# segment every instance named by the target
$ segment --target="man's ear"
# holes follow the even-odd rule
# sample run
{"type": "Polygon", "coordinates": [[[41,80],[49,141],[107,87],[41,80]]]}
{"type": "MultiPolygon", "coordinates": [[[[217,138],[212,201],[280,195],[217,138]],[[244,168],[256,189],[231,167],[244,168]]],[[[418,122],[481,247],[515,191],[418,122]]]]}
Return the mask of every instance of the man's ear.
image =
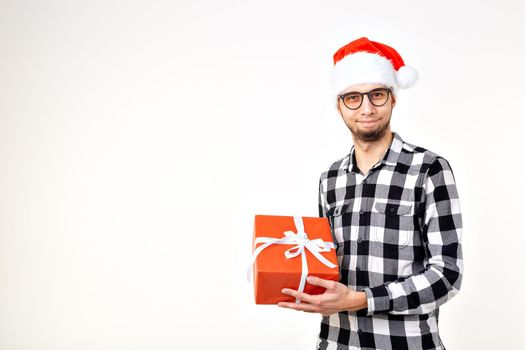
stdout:
{"type": "Polygon", "coordinates": [[[339,97],[337,100],[337,109],[340,115],[342,116],[341,105],[339,97]]]}
{"type": "Polygon", "coordinates": [[[396,104],[396,98],[393,94],[392,97],[392,109],[396,104]]]}

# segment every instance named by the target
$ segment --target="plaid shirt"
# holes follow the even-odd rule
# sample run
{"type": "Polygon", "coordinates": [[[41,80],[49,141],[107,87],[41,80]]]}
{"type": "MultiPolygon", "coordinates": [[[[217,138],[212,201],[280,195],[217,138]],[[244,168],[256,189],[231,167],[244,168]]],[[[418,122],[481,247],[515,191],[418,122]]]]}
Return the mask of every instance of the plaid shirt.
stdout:
{"type": "Polygon", "coordinates": [[[319,185],[319,216],[329,218],[341,271],[341,282],[356,290],[366,292],[368,308],[357,312],[343,311],[322,319],[317,349],[445,349],[439,337],[438,328],[439,307],[459,291],[462,278],[463,266],[461,242],[462,220],[459,201],[452,169],[445,159],[423,148],[404,142],[397,133],[393,133],[394,138],[383,159],[372,167],[366,176],[358,170],[353,146],[348,155],[332,164],[329,169],[321,174],[319,185]]]}

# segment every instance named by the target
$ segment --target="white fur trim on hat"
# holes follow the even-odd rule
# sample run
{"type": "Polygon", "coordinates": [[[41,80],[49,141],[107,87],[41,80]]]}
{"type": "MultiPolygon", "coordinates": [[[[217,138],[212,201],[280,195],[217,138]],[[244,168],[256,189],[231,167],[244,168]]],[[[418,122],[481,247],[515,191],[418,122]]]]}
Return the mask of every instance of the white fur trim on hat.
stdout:
{"type": "MultiPolygon", "coordinates": [[[[334,66],[332,74],[333,92],[336,97],[338,95],[351,85],[367,83],[379,83],[392,88],[396,94],[398,87],[396,80],[396,74],[392,63],[386,58],[380,55],[367,52],[357,52],[343,58],[334,66]]],[[[403,80],[405,77],[402,73],[403,80]]]]}

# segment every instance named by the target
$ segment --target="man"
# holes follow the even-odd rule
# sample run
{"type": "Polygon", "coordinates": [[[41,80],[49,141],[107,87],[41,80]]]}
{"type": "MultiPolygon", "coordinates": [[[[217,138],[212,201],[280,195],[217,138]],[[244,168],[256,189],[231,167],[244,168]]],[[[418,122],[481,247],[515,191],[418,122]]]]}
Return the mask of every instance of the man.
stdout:
{"type": "Polygon", "coordinates": [[[349,154],[335,162],[321,174],[319,185],[319,214],[330,221],[341,272],[340,283],[309,276],[308,283],[327,288],[322,295],[310,295],[289,289],[283,289],[283,293],[300,298],[301,303],[280,303],[278,306],[323,314],[317,349],[445,349],[439,337],[438,324],[439,306],[457,294],[461,285],[463,266],[461,242],[462,220],[454,176],[447,160],[426,149],[404,142],[401,137],[390,130],[390,121],[398,90],[413,85],[417,79],[417,72],[404,64],[400,55],[391,47],[361,37],[341,48],[334,56],[333,79],[338,110],[351,132],[354,144],[349,154]]]}

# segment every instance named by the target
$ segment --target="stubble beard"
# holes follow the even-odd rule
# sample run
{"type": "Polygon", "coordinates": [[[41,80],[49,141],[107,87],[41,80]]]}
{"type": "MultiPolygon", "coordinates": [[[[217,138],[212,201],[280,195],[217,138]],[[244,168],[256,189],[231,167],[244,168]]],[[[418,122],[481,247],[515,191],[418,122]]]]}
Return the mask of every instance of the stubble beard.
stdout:
{"type": "Polygon", "coordinates": [[[359,140],[365,142],[373,142],[381,140],[386,134],[390,124],[390,115],[388,118],[388,122],[384,124],[380,125],[374,130],[367,131],[361,130],[356,127],[349,127],[352,134],[359,140]]]}

